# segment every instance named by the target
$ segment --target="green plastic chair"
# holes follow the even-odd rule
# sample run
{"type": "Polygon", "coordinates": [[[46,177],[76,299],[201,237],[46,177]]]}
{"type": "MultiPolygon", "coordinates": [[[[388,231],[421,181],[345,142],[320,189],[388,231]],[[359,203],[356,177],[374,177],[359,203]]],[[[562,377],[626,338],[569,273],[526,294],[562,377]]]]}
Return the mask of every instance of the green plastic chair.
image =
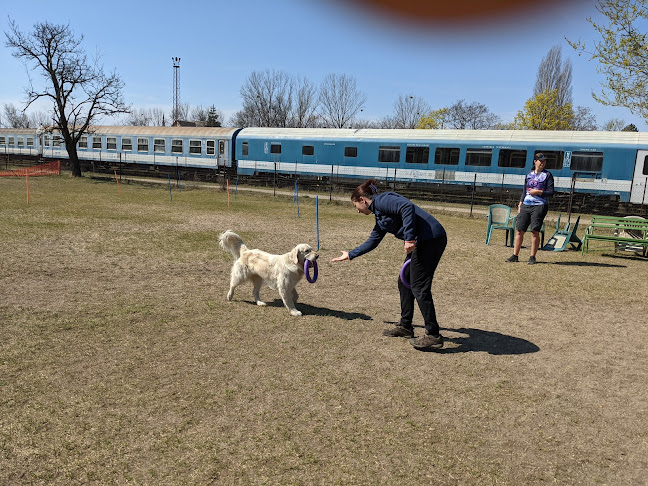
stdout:
{"type": "Polygon", "coordinates": [[[492,234],[493,230],[500,229],[506,231],[506,246],[509,246],[509,242],[512,241],[512,237],[515,231],[514,222],[515,218],[511,218],[511,209],[509,206],[501,204],[494,204],[489,206],[488,217],[488,223],[486,239],[486,245],[490,244],[492,234]]]}

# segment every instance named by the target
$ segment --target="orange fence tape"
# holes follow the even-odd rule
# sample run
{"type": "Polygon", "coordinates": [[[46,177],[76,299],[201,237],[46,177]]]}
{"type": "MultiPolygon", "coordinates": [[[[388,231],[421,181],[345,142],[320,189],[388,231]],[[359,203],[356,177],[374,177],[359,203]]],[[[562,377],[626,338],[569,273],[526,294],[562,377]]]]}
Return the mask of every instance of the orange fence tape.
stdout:
{"type": "Polygon", "coordinates": [[[12,170],[0,171],[0,177],[20,177],[33,176],[56,175],[60,175],[60,161],[55,161],[53,162],[45,163],[30,167],[12,170]]]}

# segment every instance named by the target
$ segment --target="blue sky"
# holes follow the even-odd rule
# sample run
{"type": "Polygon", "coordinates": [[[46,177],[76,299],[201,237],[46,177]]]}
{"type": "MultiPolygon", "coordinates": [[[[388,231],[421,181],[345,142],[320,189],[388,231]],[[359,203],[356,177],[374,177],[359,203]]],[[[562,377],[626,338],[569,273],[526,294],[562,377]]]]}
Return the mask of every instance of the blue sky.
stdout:
{"type": "MultiPolygon", "coordinates": [[[[367,101],[362,117],[375,120],[391,114],[398,95],[415,95],[423,98],[434,108],[449,106],[461,99],[483,103],[508,123],[531,96],[539,64],[551,47],[559,44],[573,65],[573,103],[591,108],[600,126],[613,117],[635,124],[641,131],[648,129],[643,120],[624,109],[603,106],[592,100],[591,91],[598,91],[602,77],[596,73],[596,63],[574,52],[564,39],[593,41],[597,37],[586,17],[598,18],[594,1],[574,0],[521,12],[500,19],[484,18],[461,23],[403,21],[342,0],[282,0],[140,1],[84,2],[70,0],[62,4],[49,0],[29,0],[4,4],[0,13],[0,30],[8,31],[8,17],[16,21],[22,31],[30,31],[37,21],[68,23],[75,34],[86,36],[83,45],[88,53],[99,52],[106,72],[115,69],[125,82],[125,101],[137,108],[160,107],[170,112],[173,96],[172,56],[180,57],[181,102],[205,106],[216,105],[227,117],[241,108],[240,89],[252,71],[282,70],[292,75],[303,75],[318,85],[327,73],[355,75],[359,89],[366,93],[367,101]]],[[[20,104],[28,78],[23,64],[12,57],[3,39],[0,50],[0,103],[20,104]]]]}

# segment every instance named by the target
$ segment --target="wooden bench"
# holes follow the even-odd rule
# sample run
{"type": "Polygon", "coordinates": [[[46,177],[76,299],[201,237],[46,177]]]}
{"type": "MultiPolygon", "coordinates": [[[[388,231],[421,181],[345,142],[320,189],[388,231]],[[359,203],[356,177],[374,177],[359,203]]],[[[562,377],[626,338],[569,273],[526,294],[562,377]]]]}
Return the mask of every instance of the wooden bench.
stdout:
{"type": "Polygon", "coordinates": [[[648,219],[636,217],[593,216],[591,224],[587,229],[582,241],[583,242],[581,250],[582,254],[589,251],[589,241],[598,241],[611,242],[615,244],[615,250],[621,247],[629,246],[641,248],[642,254],[645,258],[648,248],[648,219]]]}

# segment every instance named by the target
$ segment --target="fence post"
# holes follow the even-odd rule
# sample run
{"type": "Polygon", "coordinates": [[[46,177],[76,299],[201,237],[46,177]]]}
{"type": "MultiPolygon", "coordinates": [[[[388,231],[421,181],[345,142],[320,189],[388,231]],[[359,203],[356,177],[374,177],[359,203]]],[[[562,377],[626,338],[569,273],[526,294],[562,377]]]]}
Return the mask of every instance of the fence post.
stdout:
{"type": "Polygon", "coordinates": [[[273,191],[273,196],[276,196],[277,175],[277,164],[278,163],[274,162],[274,172],[273,191]]]}
{"type": "Polygon", "coordinates": [[[476,181],[477,175],[475,172],[474,178],[472,192],[471,196],[470,215],[469,217],[472,218],[473,216],[473,208],[474,198],[476,187],[476,181]]]}
{"type": "Polygon", "coordinates": [[[334,171],[334,167],[335,166],[331,165],[331,172],[330,189],[329,200],[331,203],[332,199],[333,183],[334,171]]]}
{"type": "Polygon", "coordinates": [[[503,203],[504,184],[505,172],[505,170],[503,170],[502,177],[501,187],[500,196],[500,203],[503,203]]]}

